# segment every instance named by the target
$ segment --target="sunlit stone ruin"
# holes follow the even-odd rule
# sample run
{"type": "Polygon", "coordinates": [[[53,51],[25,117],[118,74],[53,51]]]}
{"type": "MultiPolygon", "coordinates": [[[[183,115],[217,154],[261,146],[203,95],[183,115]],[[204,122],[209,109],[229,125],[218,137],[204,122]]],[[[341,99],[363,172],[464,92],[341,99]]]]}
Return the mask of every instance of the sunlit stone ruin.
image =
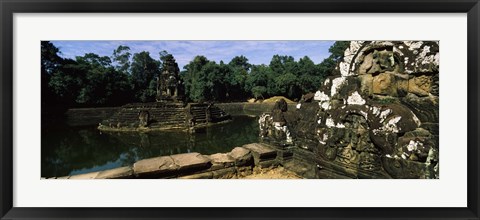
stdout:
{"type": "Polygon", "coordinates": [[[184,102],[184,92],[183,83],[180,78],[178,65],[173,57],[170,56],[163,64],[163,71],[157,78],[157,91],[156,98],[157,102],[143,103],[133,103],[122,106],[121,110],[108,119],[100,123],[98,129],[104,131],[155,131],[177,129],[182,129],[186,131],[195,131],[195,129],[202,128],[211,124],[230,121],[231,116],[211,103],[188,103],[184,102]]]}
{"type": "MultiPolygon", "coordinates": [[[[439,43],[432,41],[352,41],[346,50],[334,73],[320,85],[318,91],[303,95],[299,103],[289,104],[282,98],[270,107],[270,111],[262,111],[258,120],[260,130],[258,142],[236,147],[231,152],[206,155],[195,153],[178,154],[140,160],[129,166],[67,178],[241,178],[259,169],[279,167],[294,173],[300,178],[376,178],[439,179],[439,43]]],[[[190,130],[213,123],[228,121],[232,116],[210,103],[183,103],[183,90],[176,63],[174,59],[164,62],[164,70],[158,78],[157,102],[127,104],[110,118],[103,121],[98,128],[103,131],[147,131],[171,129],[190,130]]]]}
{"type": "Polygon", "coordinates": [[[295,109],[286,111],[285,105],[281,103],[270,113],[263,114],[260,118],[261,137],[264,142],[276,147],[282,154],[292,155],[292,159],[281,158],[282,165],[308,178],[439,178],[439,146],[438,142],[439,128],[439,42],[408,41],[398,42],[352,41],[337,69],[335,76],[328,78],[316,93],[305,96],[295,109]]]}

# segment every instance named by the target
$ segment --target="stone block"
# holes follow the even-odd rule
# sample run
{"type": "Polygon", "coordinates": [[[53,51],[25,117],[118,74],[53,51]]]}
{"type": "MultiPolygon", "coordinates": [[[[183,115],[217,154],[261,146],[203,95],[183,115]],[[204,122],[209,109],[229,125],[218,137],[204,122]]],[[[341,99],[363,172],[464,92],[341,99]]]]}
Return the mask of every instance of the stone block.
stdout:
{"type": "Polygon", "coordinates": [[[254,159],[254,161],[256,165],[260,163],[258,162],[265,160],[274,159],[277,155],[277,151],[274,149],[263,144],[255,143],[251,143],[253,144],[249,144],[242,146],[247,149],[248,149],[252,152],[254,159]]]}
{"type": "Polygon", "coordinates": [[[244,145],[241,147],[245,148],[249,150],[254,154],[258,155],[260,159],[272,158],[276,157],[276,150],[264,144],[257,143],[253,143],[251,144],[244,145]]]}
{"type": "Polygon", "coordinates": [[[235,160],[235,165],[238,166],[248,166],[253,164],[254,163],[253,159],[252,154],[248,149],[241,147],[237,147],[227,154],[230,156],[235,160]]]}
{"type": "Polygon", "coordinates": [[[101,172],[90,172],[92,173],[81,174],[70,176],[69,180],[70,179],[95,179],[95,177],[101,172]]]}
{"type": "Polygon", "coordinates": [[[164,157],[159,157],[146,159],[138,161],[133,165],[133,170],[135,175],[141,177],[167,176],[176,174],[177,167],[173,159],[169,156],[162,156],[164,157]]]}
{"type": "Polygon", "coordinates": [[[126,167],[121,167],[107,170],[101,171],[96,177],[96,179],[116,179],[131,178],[135,175],[134,174],[132,167],[128,166],[124,166],[126,167]]]}
{"type": "Polygon", "coordinates": [[[216,153],[218,154],[213,154],[207,157],[211,158],[210,159],[212,163],[212,168],[226,168],[231,167],[235,165],[235,159],[231,157],[231,156],[225,153],[216,153]]]}
{"type": "Polygon", "coordinates": [[[372,89],[374,94],[385,95],[397,97],[397,86],[394,75],[390,73],[382,73],[378,75],[374,77],[373,76],[373,80],[372,89]]]}
{"type": "Polygon", "coordinates": [[[205,156],[198,153],[184,153],[186,154],[182,154],[170,155],[178,169],[178,172],[182,172],[189,171],[207,169],[211,166],[211,162],[209,158],[205,156]]]}

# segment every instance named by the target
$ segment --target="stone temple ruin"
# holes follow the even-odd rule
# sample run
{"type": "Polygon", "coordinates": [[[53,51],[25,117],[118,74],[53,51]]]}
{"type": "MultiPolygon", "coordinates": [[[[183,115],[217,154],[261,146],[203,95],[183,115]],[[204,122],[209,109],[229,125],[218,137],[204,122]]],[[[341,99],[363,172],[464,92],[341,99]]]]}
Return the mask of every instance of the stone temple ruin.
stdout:
{"type": "Polygon", "coordinates": [[[431,41],[396,41],[392,42],[376,41],[352,41],[349,48],[345,52],[342,62],[338,65],[333,76],[327,78],[319,90],[313,94],[305,95],[295,109],[287,110],[287,105],[281,101],[277,103],[272,112],[263,114],[259,120],[261,141],[276,147],[283,166],[308,178],[439,178],[439,43],[431,41]]]}
{"type": "Polygon", "coordinates": [[[163,63],[162,71],[157,78],[157,89],[156,102],[142,103],[132,103],[122,106],[121,109],[110,118],[102,121],[97,128],[103,131],[140,131],[144,132],[177,129],[188,131],[195,131],[195,129],[205,127],[213,123],[230,121],[231,116],[211,103],[184,103],[184,90],[183,83],[180,77],[178,65],[173,57],[170,54],[163,63]]]}

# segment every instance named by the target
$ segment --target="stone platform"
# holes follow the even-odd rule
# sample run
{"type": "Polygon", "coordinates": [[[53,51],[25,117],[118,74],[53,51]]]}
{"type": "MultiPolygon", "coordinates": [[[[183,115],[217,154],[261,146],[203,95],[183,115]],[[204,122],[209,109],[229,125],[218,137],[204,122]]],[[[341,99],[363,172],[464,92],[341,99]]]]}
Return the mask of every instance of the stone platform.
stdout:
{"type": "Polygon", "coordinates": [[[47,179],[160,179],[169,179],[173,178],[188,179],[220,179],[241,178],[252,174],[255,169],[272,168],[281,165],[277,157],[277,149],[267,144],[253,143],[234,148],[231,152],[225,153],[218,153],[210,155],[203,155],[199,153],[188,153],[157,157],[140,160],[129,166],[107,170],[76,175],[60,177],[51,177],[47,179]]]}
{"type": "Polygon", "coordinates": [[[120,110],[111,117],[99,123],[98,129],[102,131],[140,131],[144,132],[176,129],[183,130],[190,130],[207,126],[215,123],[224,122],[231,120],[231,116],[212,104],[191,103],[187,104],[176,102],[153,102],[149,103],[133,103],[122,106],[120,110]],[[148,113],[148,119],[146,119],[146,125],[141,125],[140,112],[148,113]]]}

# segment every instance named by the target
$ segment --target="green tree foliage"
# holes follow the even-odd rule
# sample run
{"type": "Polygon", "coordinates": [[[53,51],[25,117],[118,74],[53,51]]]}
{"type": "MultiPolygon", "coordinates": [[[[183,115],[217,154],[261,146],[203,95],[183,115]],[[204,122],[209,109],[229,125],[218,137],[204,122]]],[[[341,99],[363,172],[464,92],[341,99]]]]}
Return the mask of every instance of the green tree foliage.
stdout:
{"type": "Polygon", "coordinates": [[[262,98],[263,98],[268,95],[268,90],[267,88],[269,83],[274,83],[271,81],[269,81],[269,77],[273,75],[269,72],[271,72],[271,69],[266,65],[253,65],[249,74],[246,80],[245,81],[245,92],[246,92],[248,96],[252,96],[256,98],[257,99],[261,97],[262,98]]]}
{"type": "MultiPolygon", "coordinates": [[[[47,109],[43,107],[61,106],[65,107],[84,106],[99,106],[103,105],[116,106],[131,102],[147,102],[155,100],[157,83],[157,78],[162,71],[176,72],[180,69],[174,60],[174,56],[166,51],[159,52],[159,60],[154,59],[145,51],[131,55],[129,46],[120,46],[114,50],[111,57],[101,56],[92,53],[88,53],[73,60],[60,57],[61,51],[48,41],[41,41],[42,112],[47,109]]],[[[316,91],[327,77],[333,74],[338,63],[342,60],[345,49],[349,46],[349,41],[337,41],[329,49],[331,55],[319,64],[315,64],[307,55],[297,61],[291,56],[274,55],[268,65],[252,65],[245,56],[235,56],[228,64],[211,61],[204,56],[197,56],[185,66],[180,75],[184,88],[187,101],[216,101],[220,102],[237,101],[244,101],[249,98],[266,98],[280,95],[292,99],[299,99],[302,94],[316,91]]]]}
{"type": "Polygon", "coordinates": [[[226,85],[225,97],[230,100],[242,100],[247,94],[244,89],[245,87],[247,78],[249,73],[252,66],[248,61],[248,59],[244,56],[235,56],[228,64],[228,72],[226,69],[225,76],[225,87],[226,85]]]}
{"type": "Polygon", "coordinates": [[[53,74],[58,71],[61,67],[63,60],[58,54],[60,50],[50,42],[46,41],[42,41],[41,44],[41,95],[42,97],[41,102],[42,114],[54,114],[53,109],[56,109],[57,103],[60,103],[57,97],[54,93],[53,90],[49,84],[53,74]]]}
{"type": "Polygon", "coordinates": [[[42,107],[47,113],[51,110],[58,109],[65,109],[69,107],[88,106],[98,106],[107,105],[114,106],[124,104],[132,101],[131,96],[132,92],[128,73],[121,72],[112,66],[112,62],[110,58],[106,56],[102,57],[92,53],[85,54],[84,56],[78,56],[75,60],[71,59],[64,59],[58,56],[59,50],[51,42],[45,41],[42,44],[42,52],[41,56],[42,62],[42,107]]]}
{"type": "Polygon", "coordinates": [[[115,49],[112,56],[112,59],[115,63],[116,61],[115,69],[119,72],[123,73],[124,74],[128,74],[131,66],[130,59],[131,56],[130,49],[128,46],[124,46],[120,45],[117,49],[115,49]]]}
{"type": "Polygon", "coordinates": [[[204,71],[204,67],[210,62],[206,57],[202,56],[196,56],[191,62],[184,67],[186,70],[182,74],[183,80],[185,84],[185,91],[189,99],[195,101],[204,101],[206,97],[207,91],[207,76],[204,71]]]}
{"type": "Polygon", "coordinates": [[[134,97],[142,102],[153,101],[155,100],[156,92],[156,78],[160,72],[160,62],[151,58],[149,52],[142,52],[133,54],[133,60],[131,66],[131,75],[133,86],[134,93],[134,97]]]}

